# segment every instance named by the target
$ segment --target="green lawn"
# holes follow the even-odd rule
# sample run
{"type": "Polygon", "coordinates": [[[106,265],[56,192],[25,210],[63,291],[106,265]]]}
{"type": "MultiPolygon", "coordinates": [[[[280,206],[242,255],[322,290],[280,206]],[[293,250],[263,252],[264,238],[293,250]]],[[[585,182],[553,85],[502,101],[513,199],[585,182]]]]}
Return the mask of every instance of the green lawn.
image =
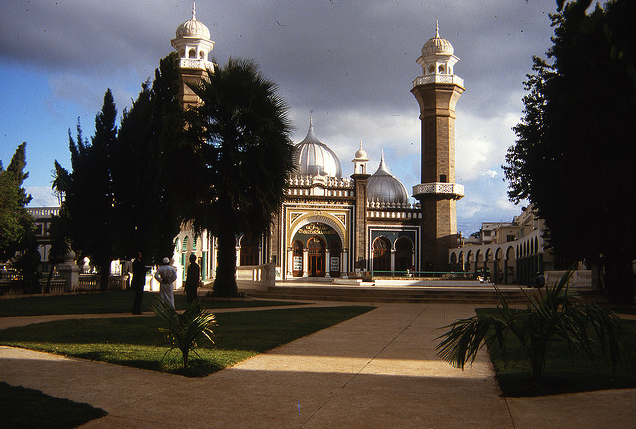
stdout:
{"type": "Polygon", "coordinates": [[[96,418],[101,417],[107,414],[104,410],[92,407],[88,404],[74,402],[67,399],[56,398],[46,395],[40,391],[19,386],[12,386],[4,382],[0,382],[0,416],[1,420],[0,427],[7,429],[23,429],[27,428],[40,429],[59,429],[74,428],[96,418]]]}
{"type": "MultiPolygon", "coordinates": [[[[157,317],[129,317],[123,318],[62,320],[0,330],[0,344],[31,349],[161,371],[182,374],[180,353],[176,350],[166,355],[168,348],[159,330],[160,323],[157,317]]],[[[341,307],[287,309],[222,313],[216,315],[218,326],[214,328],[214,345],[207,341],[199,345],[196,354],[192,354],[188,376],[203,376],[232,365],[245,359],[369,311],[375,307],[357,306],[341,307]]]]}
{"type": "MultiPolygon", "coordinates": [[[[552,348],[548,352],[548,357],[541,385],[537,386],[531,384],[531,371],[530,364],[524,359],[524,355],[517,339],[510,336],[509,360],[506,366],[496,345],[487,348],[496,373],[497,380],[504,396],[515,397],[545,395],[622,388],[636,388],[636,357],[620,366],[616,373],[612,373],[611,366],[607,360],[600,356],[592,361],[582,352],[570,353],[564,341],[555,341],[552,348]]],[[[636,321],[630,320],[623,321],[633,343],[636,344],[636,321]]],[[[492,314],[497,314],[495,309],[475,309],[479,315],[492,314]]]]}
{"type": "MultiPolygon", "coordinates": [[[[107,292],[94,292],[60,295],[47,295],[18,298],[10,298],[0,299],[0,317],[13,316],[76,314],[131,313],[134,297],[134,291],[109,291],[107,292]]],[[[215,308],[258,307],[297,304],[292,302],[282,302],[259,300],[246,300],[230,301],[214,300],[202,297],[203,306],[210,309],[215,308]]],[[[151,311],[150,305],[159,293],[145,292],[142,302],[142,311],[151,311]]],[[[186,296],[181,294],[175,294],[175,305],[178,310],[186,309],[187,303],[186,296]]]]}

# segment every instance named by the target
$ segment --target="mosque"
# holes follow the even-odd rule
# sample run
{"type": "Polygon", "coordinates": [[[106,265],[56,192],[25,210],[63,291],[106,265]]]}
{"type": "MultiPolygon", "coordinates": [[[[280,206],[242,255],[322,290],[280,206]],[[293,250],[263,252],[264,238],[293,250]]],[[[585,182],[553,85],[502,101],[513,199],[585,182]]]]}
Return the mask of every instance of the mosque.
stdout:
{"type": "MultiPolygon", "coordinates": [[[[407,189],[391,172],[382,155],[376,172],[369,170],[369,159],[362,146],[352,155],[350,175],[330,147],[318,138],[319,133],[310,118],[307,136],[296,145],[297,172],[288,178],[285,198],[270,231],[258,237],[237,236],[237,265],[240,269],[268,265],[273,266],[277,280],[308,277],[345,278],[369,271],[378,276],[427,271],[447,271],[449,249],[458,246],[455,203],[465,194],[462,186],[455,183],[455,104],[464,90],[463,80],[454,74],[454,66],[458,61],[451,43],[440,37],[438,27],[435,36],[425,43],[417,62],[422,68],[422,75],[414,79],[411,91],[420,106],[421,134],[421,183],[412,187],[412,195],[418,202],[410,204],[407,189]]],[[[185,107],[195,104],[199,101],[185,83],[198,81],[213,64],[207,59],[214,46],[208,27],[196,19],[196,12],[193,6],[192,18],[179,26],[171,43],[179,54],[182,81],[180,95],[185,107]]],[[[197,237],[186,228],[178,235],[174,260],[183,274],[188,255],[193,252],[199,257],[204,279],[213,277],[216,264],[215,238],[206,234],[197,237]]]]}

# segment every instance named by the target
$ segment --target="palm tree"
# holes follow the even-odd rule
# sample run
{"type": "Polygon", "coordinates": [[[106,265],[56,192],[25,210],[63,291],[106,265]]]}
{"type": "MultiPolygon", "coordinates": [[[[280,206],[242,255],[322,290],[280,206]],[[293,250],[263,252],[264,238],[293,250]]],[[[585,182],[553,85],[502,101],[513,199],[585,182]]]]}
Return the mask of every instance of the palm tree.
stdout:
{"type": "Polygon", "coordinates": [[[189,355],[191,351],[195,351],[199,342],[206,338],[212,343],[214,343],[212,337],[214,336],[213,327],[216,326],[216,320],[214,315],[203,310],[200,301],[196,299],[188,305],[188,308],[179,314],[172,306],[162,299],[156,298],[150,306],[156,315],[161,321],[163,325],[160,329],[164,334],[171,347],[165,354],[175,349],[181,350],[183,361],[183,368],[187,370],[189,362],[189,355]]]}
{"type": "Polygon", "coordinates": [[[189,131],[195,148],[198,165],[189,170],[194,202],[185,220],[191,221],[197,230],[208,229],[218,238],[218,260],[213,292],[218,295],[229,296],[237,294],[235,274],[236,266],[236,236],[242,232],[258,236],[269,228],[273,214],[279,210],[284,193],[286,179],[293,168],[293,146],[289,137],[290,123],[286,116],[286,105],[276,93],[276,85],[262,76],[255,63],[245,60],[230,59],[225,67],[216,66],[198,85],[189,85],[201,100],[201,104],[188,112],[189,131]]]}
{"type": "Polygon", "coordinates": [[[472,363],[480,349],[486,344],[490,347],[499,347],[503,358],[507,357],[507,341],[510,335],[518,339],[532,368],[532,384],[539,384],[546,365],[546,353],[552,341],[559,339],[566,342],[569,348],[582,350],[591,358],[599,352],[609,356],[614,371],[620,359],[633,352],[633,348],[621,324],[620,319],[609,310],[594,303],[585,303],[577,300],[577,294],[567,286],[572,273],[568,273],[552,286],[547,286],[545,292],[540,291],[538,296],[526,295],[530,303],[526,309],[512,309],[501,294],[499,294],[501,305],[497,307],[498,315],[475,316],[467,319],[460,319],[441,329],[449,329],[437,338],[440,342],[436,348],[440,357],[452,365],[463,369],[466,363],[472,363]]]}

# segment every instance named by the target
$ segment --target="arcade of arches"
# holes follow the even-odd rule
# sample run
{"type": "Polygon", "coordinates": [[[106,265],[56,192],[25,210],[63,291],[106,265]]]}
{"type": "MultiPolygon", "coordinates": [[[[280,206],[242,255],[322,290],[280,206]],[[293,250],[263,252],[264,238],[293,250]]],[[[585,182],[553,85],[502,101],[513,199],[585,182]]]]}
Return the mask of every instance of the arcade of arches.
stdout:
{"type": "Polygon", "coordinates": [[[459,271],[471,272],[476,275],[483,275],[498,284],[522,284],[529,285],[533,283],[537,272],[542,272],[550,268],[554,268],[553,256],[544,251],[542,238],[536,232],[532,236],[511,242],[462,248],[452,249],[450,253],[450,262],[459,271]]]}

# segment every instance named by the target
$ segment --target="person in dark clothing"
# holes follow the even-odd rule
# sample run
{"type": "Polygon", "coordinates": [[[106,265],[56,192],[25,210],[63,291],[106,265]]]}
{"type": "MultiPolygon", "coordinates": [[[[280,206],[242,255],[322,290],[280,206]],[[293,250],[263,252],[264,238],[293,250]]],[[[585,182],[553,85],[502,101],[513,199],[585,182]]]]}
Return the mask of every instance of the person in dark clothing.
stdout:
{"type": "Polygon", "coordinates": [[[187,298],[188,303],[190,303],[196,299],[197,299],[197,289],[199,285],[200,277],[200,268],[196,261],[197,259],[196,254],[191,254],[189,258],[190,264],[187,269],[185,287],[187,298]]]}
{"type": "Polygon", "coordinates": [[[131,285],[135,293],[132,314],[142,314],[141,309],[144,288],[146,280],[146,269],[145,265],[143,261],[142,252],[138,252],[138,254],[132,264],[132,272],[133,276],[132,280],[131,285]]]}

